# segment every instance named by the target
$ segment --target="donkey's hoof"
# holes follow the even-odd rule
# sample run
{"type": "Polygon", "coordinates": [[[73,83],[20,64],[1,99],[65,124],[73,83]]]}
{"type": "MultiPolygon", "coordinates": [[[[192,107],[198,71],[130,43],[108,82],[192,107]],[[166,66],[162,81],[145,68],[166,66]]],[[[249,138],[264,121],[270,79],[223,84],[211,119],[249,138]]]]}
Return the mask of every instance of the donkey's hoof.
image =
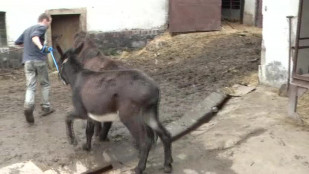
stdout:
{"type": "Polygon", "coordinates": [[[138,174],[142,174],[144,172],[142,170],[137,167],[133,170],[135,171],[132,170],[132,173],[138,174]]]}
{"type": "Polygon", "coordinates": [[[84,144],[83,145],[83,150],[88,151],[92,150],[91,149],[91,147],[87,145],[87,143],[86,143],[84,144]]]}
{"type": "Polygon", "coordinates": [[[171,173],[172,171],[172,165],[170,164],[165,166],[164,167],[164,172],[167,173],[171,173]]]}
{"type": "Polygon", "coordinates": [[[104,142],[109,142],[111,140],[107,137],[103,137],[105,138],[100,137],[99,140],[99,141],[104,142]]]}
{"type": "Polygon", "coordinates": [[[71,145],[76,146],[78,143],[76,139],[71,139],[69,140],[71,145]]]}

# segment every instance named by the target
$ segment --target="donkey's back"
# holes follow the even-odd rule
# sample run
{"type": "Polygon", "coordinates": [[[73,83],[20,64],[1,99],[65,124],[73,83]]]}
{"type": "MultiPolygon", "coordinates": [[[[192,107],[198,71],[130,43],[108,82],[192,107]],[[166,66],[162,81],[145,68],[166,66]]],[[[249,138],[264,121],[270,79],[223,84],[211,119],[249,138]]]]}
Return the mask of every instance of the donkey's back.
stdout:
{"type": "Polygon", "coordinates": [[[153,80],[143,73],[139,71],[135,70],[125,70],[121,71],[110,71],[98,72],[82,71],[79,75],[79,80],[83,82],[79,84],[76,87],[79,92],[81,101],[87,113],[98,115],[102,115],[110,113],[115,113],[121,111],[125,113],[129,106],[132,111],[134,108],[139,110],[143,108],[151,107],[153,105],[158,105],[159,99],[159,87],[153,80]]]}

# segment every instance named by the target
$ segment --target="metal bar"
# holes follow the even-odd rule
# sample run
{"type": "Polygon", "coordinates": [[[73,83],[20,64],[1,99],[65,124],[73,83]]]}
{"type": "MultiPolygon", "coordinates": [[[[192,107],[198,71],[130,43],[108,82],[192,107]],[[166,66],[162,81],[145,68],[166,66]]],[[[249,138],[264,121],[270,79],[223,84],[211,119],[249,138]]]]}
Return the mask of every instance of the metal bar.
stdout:
{"type": "Polygon", "coordinates": [[[295,74],[294,73],[293,78],[300,80],[308,81],[309,83],[309,76],[307,75],[308,76],[303,75],[295,74]]]}
{"type": "Polygon", "coordinates": [[[289,53],[288,57],[289,55],[288,60],[288,72],[287,87],[287,92],[289,91],[290,81],[290,77],[291,69],[290,71],[291,67],[291,36],[292,30],[291,32],[292,28],[292,21],[291,21],[293,17],[294,16],[287,16],[289,23],[289,53]]]}
{"type": "Polygon", "coordinates": [[[291,82],[291,87],[293,85],[305,88],[309,88],[309,82],[307,81],[295,79],[294,78],[291,82]]]}
{"type": "Polygon", "coordinates": [[[304,38],[299,38],[299,40],[308,40],[309,38],[309,37],[302,37],[304,38]]]}
{"type": "MultiPolygon", "coordinates": [[[[298,46],[298,50],[301,49],[305,49],[309,48],[309,46],[298,46]]],[[[294,47],[292,47],[292,49],[297,49],[294,47]]]]}
{"type": "Polygon", "coordinates": [[[299,46],[298,50],[299,49],[305,49],[309,48],[309,46],[299,46]]]}

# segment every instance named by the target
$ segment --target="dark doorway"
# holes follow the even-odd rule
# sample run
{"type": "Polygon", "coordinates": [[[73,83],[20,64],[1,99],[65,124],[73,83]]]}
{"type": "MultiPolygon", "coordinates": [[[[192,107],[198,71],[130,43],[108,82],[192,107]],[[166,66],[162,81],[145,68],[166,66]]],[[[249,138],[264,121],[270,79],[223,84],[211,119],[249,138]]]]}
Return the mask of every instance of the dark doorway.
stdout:
{"type": "Polygon", "coordinates": [[[244,0],[222,0],[222,19],[230,21],[235,21],[243,23],[242,22],[244,6],[244,0]]]}
{"type": "Polygon", "coordinates": [[[257,6],[256,10],[257,8],[256,13],[256,26],[260,28],[262,28],[263,24],[263,19],[262,10],[263,0],[257,0],[256,4],[257,2],[256,8],[257,6]]]}
{"type": "Polygon", "coordinates": [[[53,19],[51,26],[51,30],[53,47],[55,48],[56,44],[60,44],[61,48],[65,50],[71,48],[73,43],[74,34],[80,30],[80,15],[78,14],[74,14],[70,15],[52,15],[52,19],[53,19]]]}
{"type": "Polygon", "coordinates": [[[7,45],[7,41],[6,26],[6,22],[5,17],[6,19],[5,14],[7,13],[3,12],[0,12],[0,47],[8,46],[7,45]]]}

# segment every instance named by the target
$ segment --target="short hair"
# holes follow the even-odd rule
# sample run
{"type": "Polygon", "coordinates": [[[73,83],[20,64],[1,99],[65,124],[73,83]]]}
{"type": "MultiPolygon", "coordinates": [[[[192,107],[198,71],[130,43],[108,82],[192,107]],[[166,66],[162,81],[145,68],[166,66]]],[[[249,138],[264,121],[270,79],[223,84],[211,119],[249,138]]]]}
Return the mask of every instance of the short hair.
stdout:
{"type": "Polygon", "coordinates": [[[51,16],[45,13],[43,13],[39,16],[38,21],[38,22],[42,22],[45,18],[48,22],[50,20],[51,16]]]}

